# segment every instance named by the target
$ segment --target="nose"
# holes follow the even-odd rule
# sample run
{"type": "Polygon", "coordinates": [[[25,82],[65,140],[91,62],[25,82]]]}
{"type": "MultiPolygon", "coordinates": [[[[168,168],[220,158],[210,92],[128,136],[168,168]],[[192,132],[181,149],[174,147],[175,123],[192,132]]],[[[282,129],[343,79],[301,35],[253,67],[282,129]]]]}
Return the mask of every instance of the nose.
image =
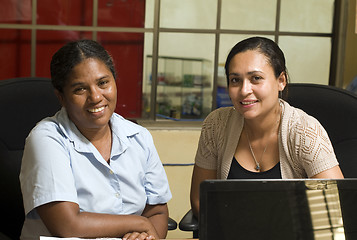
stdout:
{"type": "Polygon", "coordinates": [[[89,102],[93,103],[97,103],[101,101],[102,97],[102,95],[101,90],[97,87],[91,87],[89,93],[88,98],[89,102]]]}
{"type": "Polygon", "coordinates": [[[241,89],[241,93],[244,95],[250,95],[248,94],[252,93],[252,87],[251,83],[248,79],[244,79],[242,83],[241,89]]]}

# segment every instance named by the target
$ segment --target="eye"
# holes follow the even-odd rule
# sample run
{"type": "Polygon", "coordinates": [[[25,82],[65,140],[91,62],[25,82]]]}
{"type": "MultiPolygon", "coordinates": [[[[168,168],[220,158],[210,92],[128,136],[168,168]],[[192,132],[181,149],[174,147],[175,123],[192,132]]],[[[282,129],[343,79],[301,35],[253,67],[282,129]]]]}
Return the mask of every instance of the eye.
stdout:
{"type": "Polygon", "coordinates": [[[255,82],[256,83],[263,79],[261,76],[255,75],[253,76],[252,77],[252,82],[255,82]]]}
{"type": "Polygon", "coordinates": [[[98,84],[99,87],[105,87],[109,82],[109,80],[105,80],[103,79],[99,81],[98,84]]]}
{"type": "Polygon", "coordinates": [[[232,84],[237,84],[241,82],[241,80],[240,79],[236,77],[232,77],[232,79],[231,77],[229,83],[232,84]]]}
{"type": "Polygon", "coordinates": [[[83,87],[77,87],[72,91],[76,94],[83,94],[85,90],[85,88],[83,87]]]}

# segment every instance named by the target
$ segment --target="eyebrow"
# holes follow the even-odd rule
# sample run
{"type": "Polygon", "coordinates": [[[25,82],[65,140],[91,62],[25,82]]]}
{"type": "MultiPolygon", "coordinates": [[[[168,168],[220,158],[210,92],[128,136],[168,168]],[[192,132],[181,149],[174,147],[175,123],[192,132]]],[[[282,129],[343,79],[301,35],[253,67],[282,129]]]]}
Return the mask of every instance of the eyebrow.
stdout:
{"type": "MultiPolygon", "coordinates": [[[[246,74],[251,75],[258,73],[263,74],[263,72],[258,70],[254,70],[256,71],[250,71],[246,74]]],[[[234,76],[240,76],[241,74],[233,72],[234,73],[229,73],[229,76],[233,75],[234,76]]]]}
{"type": "MultiPolygon", "coordinates": [[[[85,83],[83,82],[76,82],[72,84],[71,83],[70,87],[73,88],[77,86],[83,85],[85,83]]],[[[105,75],[101,77],[97,79],[96,78],[96,82],[98,82],[104,79],[109,77],[109,75],[105,75]]]]}
{"type": "Polygon", "coordinates": [[[102,80],[106,78],[109,78],[111,76],[107,74],[108,75],[103,75],[103,76],[95,80],[97,81],[97,82],[102,80]]]}
{"type": "Polygon", "coordinates": [[[68,86],[71,88],[73,88],[77,86],[83,85],[83,82],[76,82],[68,86]]]}

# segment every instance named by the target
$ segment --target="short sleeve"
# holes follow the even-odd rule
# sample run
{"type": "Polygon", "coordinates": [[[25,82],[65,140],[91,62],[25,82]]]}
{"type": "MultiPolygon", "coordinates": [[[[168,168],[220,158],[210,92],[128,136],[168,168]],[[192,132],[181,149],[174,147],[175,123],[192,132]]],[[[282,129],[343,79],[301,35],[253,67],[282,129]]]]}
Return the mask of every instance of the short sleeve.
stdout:
{"type": "Polygon", "coordinates": [[[33,209],[43,204],[55,201],[67,201],[78,202],[77,198],[77,194],[71,169],[69,157],[65,147],[59,136],[60,134],[41,127],[36,127],[30,134],[26,140],[20,175],[21,188],[24,202],[25,212],[27,214],[33,209]]]}
{"type": "Polygon", "coordinates": [[[220,142],[218,138],[219,134],[218,133],[220,128],[219,124],[217,124],[219,116],[218,111],[215,111],[210,114],[206,118],[203,123],[201,132],[199,140],[198,147],[195,158],[195,164],[200,167],[205,169],[214,170],[218,169],[217,163],[218,165],[218,142],[220,142]]]}
{"type": "Polygon", "coordinates": [[[308,177],[311,177],[335,166],[338,165],[338,162],[335,155],[332,144],[326,131],[323,127],[318,120],[313,117],[308,115],[302,111],[298,111],[294,119],[298,119],[291,124],[291,133],[290,138],[291,148],[294,152],[294,156],[301,161],[301,164],[305,171],[308,177]]]}
{"type": "Polygon", "coordinates": [[[146,168],[145,173],[145,189],[147,197],[147,204],[152,205],[167,203],[172,197],[166,173],[160,159],[156,149],[151,135],[148,130],[145,129],[143,132],[148,152],[148,156],[146,168]]]}

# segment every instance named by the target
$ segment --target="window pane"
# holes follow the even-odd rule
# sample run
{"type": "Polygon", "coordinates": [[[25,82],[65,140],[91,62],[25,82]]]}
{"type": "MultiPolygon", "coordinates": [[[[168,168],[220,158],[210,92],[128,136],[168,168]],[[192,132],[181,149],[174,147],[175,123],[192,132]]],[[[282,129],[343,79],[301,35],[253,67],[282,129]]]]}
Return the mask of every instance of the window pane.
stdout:
{"type": "Polygon", "coordinates": [[[217,0],[190,0],[170,1],[166,0],[161,2],[160,19],[160,27],[167,28],[186,28],[209,29],[216,29],[217,4],[217,0]]]}
{"type": "Polygon", "coordinates": [[[29,30],[3,29],[0,29],[0,80],[18,77],[26,77],[30,76],[31,72],[31,31],[29,30]]]}
{"type": "Polygon", "coordinates": [[[36,76],[41,77],[50,77],[50,62],[54,53],[59,49],[65,44],[70,41],[78,40],[84,38],[91,39],[91,32],[64,31],[37,30],[36,54],[36,76]]]}
{"type": "Polygon", "coordinates": [[[285,55],[287,64],[288,72],[290,76],[290,82],[307,83],[312,83],[323,84],[328,85],[329,81],[330,64],[331,46],[331,38],[315,37],[279,37],[279,44],[285,55]]]}
{"type": "Polygon", "coordinates": [[[112,56],[114,61],[117,74],[116,82],[117,86],[117,103],[116,112],[127,118],[141,118],[142,98],[143,61],[144,33],[123,33],[101,32],[98,35],[98,42],[102,44],[104,48],[108,50],[112,56]]]}
{"type": "Polygon", "coordinates": [[[88,26],[92,25],[93,1],[71,0],[52,1],[44,0],[37,0],[37,17],[38,15],[37,24],[54,25],[69,25],[84,26],[88,26]]]}
{"type": "Polygon", "coordinates": [[[30,24],[32,16],[31,18],[32,11],[31,0],[23,0],[20,5],[17,1],[1,1],[0,14],[0,23],[9,23],[26,24],[30,24]]]}
{"type": "Polygon", "coordinates": [[[152,56],[153,52],[152,48],[153,44],[153,34],[151,33],[145,33],[144,46],[144,54],[143,79],[142,92],[143,96],[142,101],[142,118],[148,118],[150,117],[151,105],[151,89],[152,79],[151,75],[152,67],[152,58],[147,56],[152,56]]]}
{"type": "Polygon", "coordinates": [[[249,0],[251,1],[243,0],[222,0],[221,25],[221,29],[247,30],[258,30],[271,31],[275,29],[277,0],[249,0]]]}
{"type": "Polygon", "coordinates": [[[154,11],[154,1],[156,0],[146,0],[145,7],[145,28],[153,28],[154,11]]]}
{"type": "Polygon", "coordinates": [[[145,0],[135,0],[125,1],[109,0],[104,1],[98,1],[98,26],[105,26],[128,27],[144,27],[145,13],[145,0]]]}
{"type": "Polygon", "coordinates": [[[281,7],[280,30],[285,31],[307,32],[330,33],[332,32],[333,19],[334,5],[334,0],[313,0],[315,1],[307,0],[281,0],[281,7]]]}
{"type": "MultiPolygon", "coordinates": [[[[257,35],[253,35],[233,34],[221,34],[220,37],[219,56],[219,63],[220,65],[224,65],[228,54],[229,52],[233,47],[235,45],[240,41],[241,41],[250,37],[253,37],[257,35]]],[[[260,36],[268,38],[274,40],[274,36],[270,35],[258,35],[260,36]]]]}
{"type": "MultiPolygon", "coordinates": [[[[211,111],[212,101],[213,62],[214,56],[214,45],[215,39],[214,35],[202,34],[176,33],[161,33],[160,36],[158,69],[157,108],[157,115],[165,117],[170,117],[178,119],[202,119],[211,111]]],[[[150,83],[151,78],[145,80],[145,84],[150,83]]],[[[151,56],[146,56],[149,63],[151,56]]]]}

